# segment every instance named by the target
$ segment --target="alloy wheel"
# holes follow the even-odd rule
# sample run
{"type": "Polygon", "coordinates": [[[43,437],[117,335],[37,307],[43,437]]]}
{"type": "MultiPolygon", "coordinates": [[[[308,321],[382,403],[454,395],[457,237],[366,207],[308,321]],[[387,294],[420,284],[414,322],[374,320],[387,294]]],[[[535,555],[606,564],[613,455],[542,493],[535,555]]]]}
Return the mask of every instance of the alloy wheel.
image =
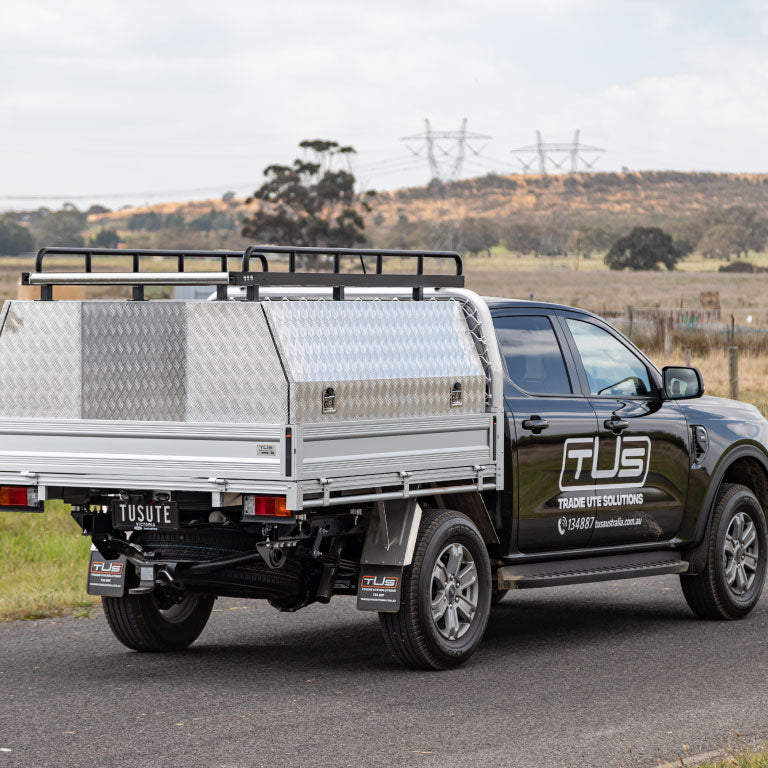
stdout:
{"type": "Polygon", "coordinates": [[[447,640],[458,640],[468,631],[476,614],[479,596],[479,585],[476,565],[473,556],[466,547],[458,543],[450,543],[442,550],[435,563],[432,574],[431,597],[431,612],[433,621],[439,633],[447,640]]]}
{"type": "Polygon", "coordinates": [[[725,538],[722,552],[725,577],[729,588],[735,595],[742,596],[750,590],[756,578],[759,562],[760,548],[758,530],[750,515],[745,512],[738,512],[730,522],[725,538]]]}

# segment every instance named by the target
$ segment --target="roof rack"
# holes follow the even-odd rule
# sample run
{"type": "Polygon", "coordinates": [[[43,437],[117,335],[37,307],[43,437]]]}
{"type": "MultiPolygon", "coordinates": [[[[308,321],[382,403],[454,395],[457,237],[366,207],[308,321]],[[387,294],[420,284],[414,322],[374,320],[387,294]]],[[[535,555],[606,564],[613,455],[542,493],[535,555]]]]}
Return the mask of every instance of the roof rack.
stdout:
{"type": "Polygon", "coordinates": [[[334,299],[343,300],[345,287],[412,288],[414,300],[422,300],[424,288],[463,287],[462,258],[456,251],[441,251],[274,246],[253,245],[242,251],[77,248],[73,247],[50,247],[41,249],[36,256],[35,271],[22,273],[22,285],[40,285],[42,301],[53,300],[53,285],[124,285],[132,287],[132,300],[143,301],[145,285],[210,285],[216,287],[217,299],[227,299],[227,286],[245,286],[247,300],[258,300],[261,286],[312,287],[331,287],[334,299]],[[45,272],[44,259],[52,256],[65,257],[82,256],[84,260],[83,272],[45,272]],[[132,270],[123,272],[92,271],[95,257],[115,257],[130,258],[132,270]],[[297,256],[330,257],[332,272],[297,271],[297,256]],[[176,258],[177,269],[173,272],[141,271],[141,259],[151,257],[176,258]],[[384,272],[384,258],[416,259],[416,274],[384,272]],[[185,261],[190,258],[220,260],[220,272],[185,271],[185,261]],[[425,274],[424,269],[426,260],[447,260],[452,262],[455,272],[425,274]],[[270,257],[287,256],[288,271],[270,271],[270,257]],[[341,272],[342,259],[359,260],[361,272],[341,272]],[[240,269],[235,271],[229,269],[230,258],[238,258],[240,269]],[[262,271],[251,271],[252,260],[259,262],[262,271]]]}
{"type": "MultiPolygon", "coordinates": [[[[144,286],[149,285],[216,285],[218,298],[225,299],[230,279],[228,260],[232,258],[242,260],[243,251],[137,249],[78,248],[74,247],[45,247],[38,251],[35,261],[35,273],[22,272],[22,285],[41,285],[41,301],[51,301],[53,285],[132,285],[132,299],[139,301],[144,300],[144,286]],[[83,256],[84,268],[82,272],[44,272],[44,258],[53,256],[62,257],[83,256]],[[131,260],[131,270],[123,272],[93,272],[94,257],[119,257],[131,260]],[[141,271],[141,258],[159,257],[176,259],[176,272],[141,271]],[[185,265],[188,258],[199,259],[214,259],[220,261],[221,272],[185,272],[185,265]]],[[[267,271],[268,265],[266,258],[261,257],[261,268],[267,271]]]]}
{"type": "Polygon", "coordinates": [[[343,300],[345,287],[412,288],[414,300],[423,299],[423,288],[464,287],[462,257],[455,251],[372,249],[251,245],[244,251],[240,272],[233,275],[233,284],[246,287],[247,298],[252,300],[258,298],[258,288],[264,286],[332,287],[334,299],[343,300]],[[269,256],[287,256],[288,272],[251,272],[250,259],[269,256]],[[332,272],[297,272],[297,256],[331,257],[332,272]],[[416,259],[416,273],[384,273],[384,258],[416,259]],[[455,274],[438,273],[424,274],[425,260],[450,260],[455,268],[455,274]],[[342,259],[359,260],[362,272],[341,272],[342,259]],[[373,260],[373,271],[369,272],[365,259],[373,260]]]}

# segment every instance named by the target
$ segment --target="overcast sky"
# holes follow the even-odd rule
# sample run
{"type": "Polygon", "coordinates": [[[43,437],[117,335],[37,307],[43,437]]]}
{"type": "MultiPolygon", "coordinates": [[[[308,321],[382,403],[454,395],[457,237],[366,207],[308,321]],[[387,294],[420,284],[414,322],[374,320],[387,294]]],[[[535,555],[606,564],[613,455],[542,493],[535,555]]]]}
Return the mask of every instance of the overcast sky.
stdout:
{"type": "Polygon", "coordinates": [[[301,138],[333,138],[357,147],[356,169],[363,182],[376,189],[427,182],[427,160],[410,157],[400,137],[422,131],[427,116],[435,129],[457,129],[466,115],[469,129],[493,136],[491,140],[474,142],[463,176],[520,168],[510,149],[534,142],[536,129],[549,141],[568,141],[578,127],[584,142],[607,149],[594,167],[768,172],[768,0],[389,0],[382,2],[331,0],[210,0],[0,0],[0,208],[38,205],[17,196],[86,196],[77,203],[83,206],[110,192],[109,204],[211,196],[256,188],[266,163],[291,160],[301,138]]]}

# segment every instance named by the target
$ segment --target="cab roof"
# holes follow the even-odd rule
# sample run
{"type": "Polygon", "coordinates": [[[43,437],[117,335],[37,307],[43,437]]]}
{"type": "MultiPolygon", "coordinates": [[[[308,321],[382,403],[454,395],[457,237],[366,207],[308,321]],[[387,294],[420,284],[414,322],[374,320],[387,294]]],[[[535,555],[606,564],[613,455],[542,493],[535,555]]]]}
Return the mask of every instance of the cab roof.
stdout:
{"type": "Polygon", "coordinates": [[[513,308],[544,309],[557,310],[565,310],[593,317],[599,317],[593,313],[586,310],[566,305],[532,300],[512,299],[497,297],[484,297],[483,298],[490,310],[513,308]]]}

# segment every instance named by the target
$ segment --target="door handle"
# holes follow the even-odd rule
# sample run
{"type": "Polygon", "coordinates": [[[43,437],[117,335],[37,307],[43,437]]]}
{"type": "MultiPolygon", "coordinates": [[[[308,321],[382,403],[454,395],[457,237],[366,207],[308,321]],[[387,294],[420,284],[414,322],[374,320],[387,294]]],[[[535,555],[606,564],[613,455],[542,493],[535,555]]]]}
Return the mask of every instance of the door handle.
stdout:
{"type": "Polygon", "coordinates": [[[535,415],[527,419],[523,420],[521,425],[523,429],[533,431],[534,433],[538,433],[549,427],[549,422],[545,419],[543,419],[539,416],[535,415]]]}
{"type": "Polygon", "coordinates": [[[605,428],[617,433],[622,431],[626,429],[629,425],[628,421],[618,418],[613,418],[605,421],[604,424],[605,428]]]}

